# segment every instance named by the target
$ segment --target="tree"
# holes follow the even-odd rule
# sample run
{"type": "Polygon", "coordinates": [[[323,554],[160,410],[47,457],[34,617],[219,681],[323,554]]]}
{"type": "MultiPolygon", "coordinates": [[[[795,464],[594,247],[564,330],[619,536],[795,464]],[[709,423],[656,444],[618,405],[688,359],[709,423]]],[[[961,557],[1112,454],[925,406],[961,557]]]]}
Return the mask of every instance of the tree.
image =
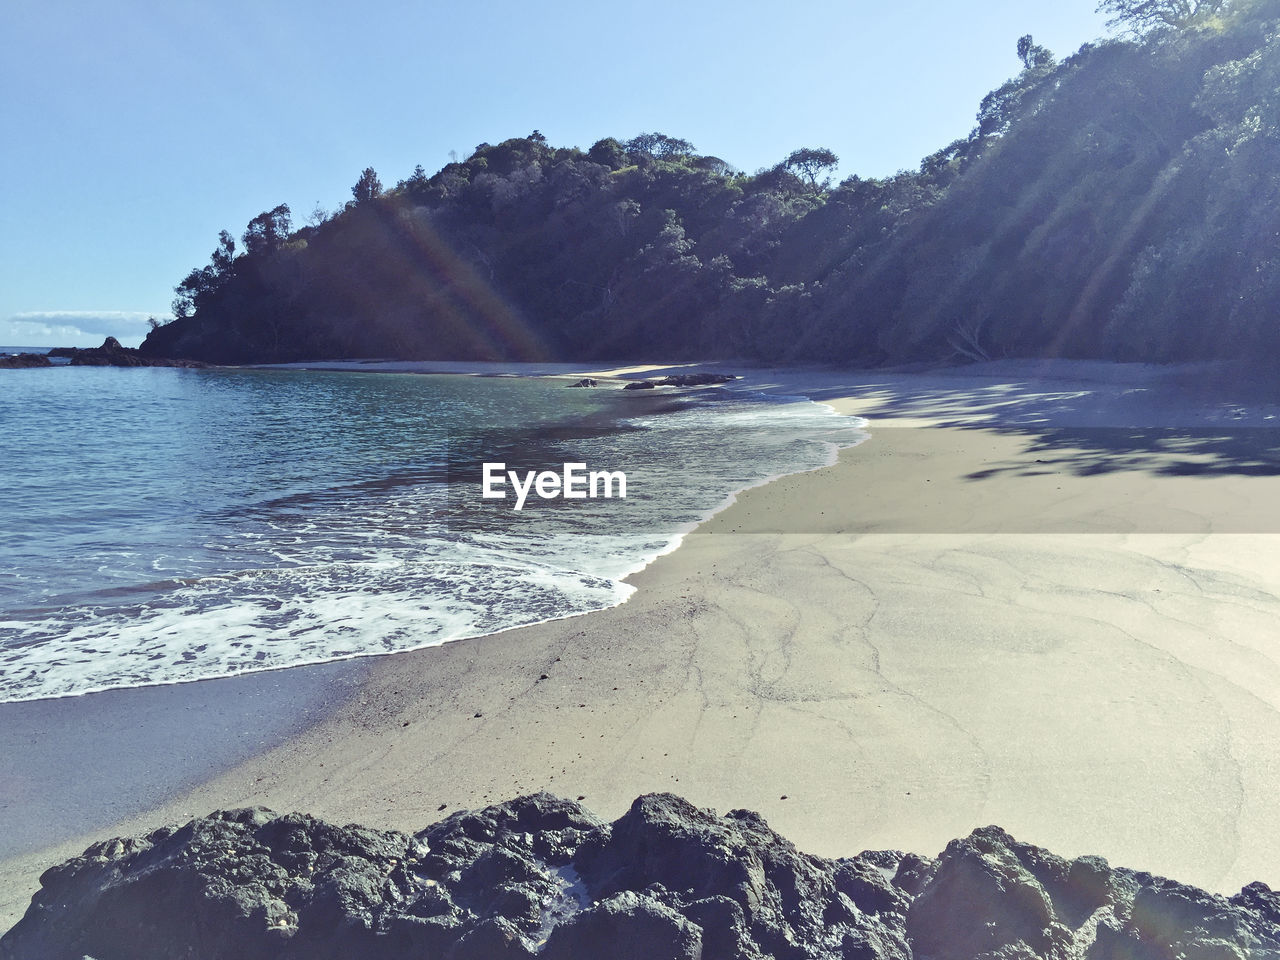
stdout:
{"type": "Polygon", "coordinates": [[[1027,70],[1053,67],[1056,61],[1053,55],[1047,48],[1034,43],[1032,35],[1028,34],[1020,37],[1017,43],[1017,55],[1027,70]]]}
{"type": "Polygon", "coordinates": [[[383,186],[374,168],[366,167],[360,177],[351,189],[355,202],[359,204],[374,200],[382,194],[383,186]]]}
{"type": "Polygon", "coordinates": [[[734,176],[738,171],[733,165],[718,157],[712,156],[703,156],[695,159],[692,164],[696,169],[703,170],[715,176],[722,177],[734,176]]]}
{"type": "Polygon", "coordinates": [[[217,280],[221,280],[231,273],[235,257],[235,240],[226,229],[219,232],[219,244],[211,256],[211,266],[217,280]]]}
{"type": "MultiPolygon", "coordinates": [[[[1231,151],[1241,142],[1261,137],[1280,142],[1280,35],[1267,36],[1263,46],[1246,57],[1214,66],[1205,73],[1195,106],[1197,110],[1213,119],[1231,151]]],[[[1272,177],[1259,171],[1258,184],[1270,182],[1272,177]]]]}
{"type": "Polygon", "coordinates": [[[271,253],[277,250],[288,238],[291,226],[291,211],[287,204],[281,204],[271,210],[258,215],[250,221],[242,237],[247,253],[252,257],[271,253]]]}
{"type": "Polygon", "coordinates": [[[813,189],[818,190],[818,177],[831,171],[838,165],[839,159],[833,151],[825,148],[801,148],[792,152],[783,163],[786,169],[807,179],[813,189]]]}
{"type": "Polygon", "coordinates": [[[591,146],[586,158],[592,162],[604,165],[616,170],[626,165],[627,161],[625,146],[612,137],[600,140],[591,146]]]}
{"type": "Polygon", "coordinates": [[[1113,28],[1120,27],[1133,34],[1142,35],[1154,29],[1167,28],[1182,30],[1206,21],[1222,10],[1229,0],[1102,0],[1097,7],[1097,12],[1112,14],[1107,26],[1113,28]]]}
{"type": "Polygon", "coordinates": [[[430,179],[422,165],[418,163],[408,178],[398,182],[397,190],[415,202],[420,202],[424,200],[430,189],[430,179]]]}
{"type": "Polygon", "coordinates": [[[657,132],[640,134],[626,142],[625,146],[628,151],[634,153],[644,153],[658,159],[663,159],[676,156],[687,156],[695,151],[694,145],[688,141],[668,136],[657,132]]]}
{"type": "MultiPolygon", "coordinates": [[[[235,255],[235,241],[228,231],[222,230],[219,234],[219,244],[210,256],[210,264],[202,268],[193,269],[182,282],[175,287],[175,297],[170,307],[176,318],[182,319],[190,316],[198,310],[202,302],[224,285],[233,272],[235,255]]],[[[286,218],[289,210],[285,207],[286,218]]]]}

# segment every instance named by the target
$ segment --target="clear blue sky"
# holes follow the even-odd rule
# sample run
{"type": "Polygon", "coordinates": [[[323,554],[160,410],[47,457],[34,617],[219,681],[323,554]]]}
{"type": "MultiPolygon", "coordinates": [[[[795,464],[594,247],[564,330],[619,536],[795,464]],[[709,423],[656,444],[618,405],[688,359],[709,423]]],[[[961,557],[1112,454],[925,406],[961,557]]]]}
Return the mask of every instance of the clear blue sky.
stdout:
{"type": "Polygon", "coordinates": [[[981,2],[827,0],[600,3],[575,0],[450,2],[226,0],[216,2],[4,0],[0,11],[0,344],[90,343],[112,332],[128,343],[140,339],[147,314],[167,315],[173,285],[193,267],[206,263],[221,228],[239,235],[252,216],[285,201],[299,226],[317,203],[330,209],[344,202],[361,169],[372,164],[389,186],[421,163],[430,173],[477,145],[541,130],[553,144],[587,147],[600,138],[655,130],[681,137],[747,171],[774,164],[799,146],[828,146],[842,158],[840,175],[890,175],[970,131],[981,96],[1016,72],[1015,39],[1028,32],[1061,58],[1106,31],[1092,0],[992,0],[981,2]]]}

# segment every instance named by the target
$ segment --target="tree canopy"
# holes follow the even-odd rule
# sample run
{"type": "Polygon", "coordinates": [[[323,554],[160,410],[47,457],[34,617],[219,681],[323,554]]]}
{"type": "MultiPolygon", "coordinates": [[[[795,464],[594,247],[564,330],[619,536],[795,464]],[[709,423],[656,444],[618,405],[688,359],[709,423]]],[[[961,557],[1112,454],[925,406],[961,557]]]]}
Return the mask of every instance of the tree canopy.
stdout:
{"type": "Polygon", "coordinates": [[[1228,0],[1102,0],[1097,9],[1101,13],[1110,14],[1112,18],[1107,25],[1111,27],[1122,27],[1136,34],[1143,34],[1156,28],[1184,29],[1194,24],[1203,22],[1222,11],[1228,5],[1228,0]]]}
{"type": "Polygon", "coordinates": [[[784,165],[787,169],[804,177],[815,190],[818,186],[818,177],[835,169],[840,160],[833,151],[825,148],[801,148],[792,152],[784,161],[784,165]]]}
{"type": "Polygon", "coordinates": [[[359,178],[351,190],[354,200],[358,204],[368,202],[382,196],[383,186],[374,168],[368,166],[362,172],[359,178]]]}
{"type": "Polygon", "coordinates": [[[1032,35],[1028,34],[1019,38],[1017,45],[1017,56],[1022,62],[1026,70],[1050,68],[1056,64],[1054,56],[1047,48],[1035,43],[1032,35]]]}
{"type": "MultiPolygon", "coordinates": [[[[251,219],[242,237],[246,252],[251,255],[261,256],[272,253],[280,248],[288,240],[291,224],[291,211],[287,204],[281,204],[251,219]]],[[[228,250],[226,254],[231,255],[234,251],[228,250]]]]}
{"type": "Polygon", "coordinates": [[[655,132],[653,133],[641,133],[627,142],[625,146],[626,150],[632,153],[643,153],[658,158],[666,158],[694,154],[695,148],[689,141],[655,132]]]}

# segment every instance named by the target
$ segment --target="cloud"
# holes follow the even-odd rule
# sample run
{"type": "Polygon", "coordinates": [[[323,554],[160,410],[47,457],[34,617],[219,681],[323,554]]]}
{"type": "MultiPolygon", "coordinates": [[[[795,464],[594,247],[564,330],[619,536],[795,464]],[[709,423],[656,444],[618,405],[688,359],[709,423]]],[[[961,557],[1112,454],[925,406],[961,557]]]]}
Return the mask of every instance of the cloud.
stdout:
{"type": "Polygon", "coordinates": [[[145,336],[148,330],[147,319],[153,316],[162,321],[170,319],[170,314],[133,311],[104,310],[100,311],[39,311],[18,313],[5,320],[0,320],[0,346],[98,346],[106,336],[114,336],[125,346],[136,346],[145,336]]]}

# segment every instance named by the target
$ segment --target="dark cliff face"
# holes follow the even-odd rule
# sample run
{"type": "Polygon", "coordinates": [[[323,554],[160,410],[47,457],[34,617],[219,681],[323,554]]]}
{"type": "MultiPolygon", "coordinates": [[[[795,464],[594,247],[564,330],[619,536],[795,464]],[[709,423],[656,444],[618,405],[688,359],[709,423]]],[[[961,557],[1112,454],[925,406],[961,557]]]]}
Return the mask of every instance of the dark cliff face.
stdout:
{"type": "Polygon", "coordinates": [[[990,827],[951,843],[936,860],[887,850],[835,861],[803,854],[747,810],[718,816],[670,795],[642,796],[619,821],[605,824],[575,803],[541,794],[477,811],[456,814],[414,836],[350,826],[339,828],[297,813],[281,817],[260,808],[219,813],[137,839],[108,841],[47,872],[27,914],[0,942],[2,960],[166,960],[396,958],[600,960],[1135,960],[1280,960],[1280,898],[1259,883],[1228,899],[1089,857],[1069,862],[990,827]]]}

